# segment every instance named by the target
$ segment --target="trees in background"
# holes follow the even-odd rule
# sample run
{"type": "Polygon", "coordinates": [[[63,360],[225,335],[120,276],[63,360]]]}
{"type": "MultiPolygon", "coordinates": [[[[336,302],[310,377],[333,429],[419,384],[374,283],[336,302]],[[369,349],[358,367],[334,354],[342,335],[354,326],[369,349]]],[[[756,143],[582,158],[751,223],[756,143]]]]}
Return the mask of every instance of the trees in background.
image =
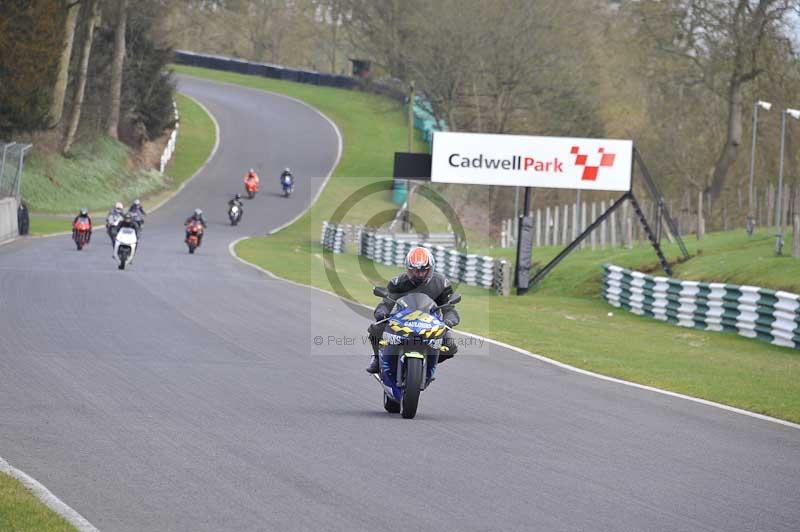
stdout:
{"type": "Polygon", "coordinates": [[[172,104],[173,83],[165,68],[172,59],[171,47],[164,39],[161,17],[171,3],[166,0],[137,0],[134,10],[130,0],[12,0],[0,3],[0,135],[4,138],[23,133],[38,134],[49,145],[57,144],[64,154],[68,154],[76,140],[106,134],[137,146],[142,142],[158,138],[173,121],[172,104]]]}

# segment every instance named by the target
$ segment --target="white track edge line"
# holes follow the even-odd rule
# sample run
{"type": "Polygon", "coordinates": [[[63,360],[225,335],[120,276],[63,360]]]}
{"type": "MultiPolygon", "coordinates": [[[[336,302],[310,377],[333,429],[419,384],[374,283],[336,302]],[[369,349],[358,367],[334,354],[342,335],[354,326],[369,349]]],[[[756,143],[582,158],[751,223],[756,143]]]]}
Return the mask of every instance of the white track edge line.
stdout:
{"type": "MultiPolygon", "coordinates": [[[[516,352],[563,369],[602,380],[693,402],[766,421],[775,423],[795,429],[800,429],[800,424],[708,400],[637,383],[600,374],[579,368],[570,365],[526,350],[503,342],[458,329],[455,333],[475,338],[516,352]]],[[[345,299],[337,294],[321,288],[300,283],[281,277],[270,271],[242,259],[235,254],[234,248],[235,244],[247,237],[243,237],[229,244],[229,253],[238,261],[260,271],[270,277],[302,288],[315,290],[340,299],[345,299]]],[[[371,310],[372,307],[356,301],[346,300],[371,310]]]]}
{"type": "Polygon", "coordinates": [[[0,472],[7,474],[18,481],[50,509],[63,518],[80,532],[98,532],[100,531],[76,511],[67,505],[51,492],[46,487],[29,475],[12,466],[0,456],[0,472]]]}

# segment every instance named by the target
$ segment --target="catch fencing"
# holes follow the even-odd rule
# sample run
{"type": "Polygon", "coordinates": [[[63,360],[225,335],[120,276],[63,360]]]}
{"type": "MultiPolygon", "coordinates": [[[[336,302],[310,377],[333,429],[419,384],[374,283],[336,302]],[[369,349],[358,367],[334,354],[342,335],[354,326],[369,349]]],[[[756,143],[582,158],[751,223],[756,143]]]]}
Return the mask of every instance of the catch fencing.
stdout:
{"type": "Polygon", "coordinates": [[[320,240],[323,247],[336,253],[345,253],[348,247],[354,247],[357,254],[382,264],[402,267],[406,256],[412,247],[420,245],[430,249],[436,262],[436,270],[445,275],[451,280],[464,283],[468,285],[492,289],[504,295],[508,295],[511,287],[511,264],[507,261],[487,256],[464,253],[458,250],[424,241],[412,241],[405,234],[400,238],[391,234],[382,234],[372,229],[344,224],[323,223],[320,240]]]}
{"type": "Polygon", "coordinates": [[[33,146],[29,144],[23,144],[12,142],[8,143],[0,142],[0,198],[9,197],[20,198],[22,174],[25,154],[33,146]]]}
{"type": "Polygon", "coordinates": [[[613,306],[620,307],[640,315],[644,315],[681,326],[713,331],[731,331],[743,336],[769,342],[775,345],[800,349],[800,295],[782,291],[776,291],[753,286],[685,281],[664,277],[652,276],[605,263],[603,278],[603,298],[613,306]]]}

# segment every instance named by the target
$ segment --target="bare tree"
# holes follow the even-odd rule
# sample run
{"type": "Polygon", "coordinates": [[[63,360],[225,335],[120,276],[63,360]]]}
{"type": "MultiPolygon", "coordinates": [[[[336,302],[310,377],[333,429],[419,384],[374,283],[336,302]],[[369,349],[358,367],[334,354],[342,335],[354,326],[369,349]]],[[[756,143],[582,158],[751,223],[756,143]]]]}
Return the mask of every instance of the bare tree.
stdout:
{"type": "Polygon", "coordinates": [[[52,97],[49,115],[50,119],[49,127],[56,127],[60,122],[63,114],[63,110],[66,91],[69,79],[69,68],[73,45],[76,25],[79,9],[80,0],[64,0],[64,8],[67,12],[64,30],[64,42],[58,68],[55,84],[53,88],[52,97]]]}
{"type": "Polygon", "coordinates": [[[409,21],[420,9],[433,7],[434,2],[425,3],[420,0],[342,0],[352,29],[349,34],[353,45],[357,50],[369,54],[374,62],[385,69],[391,76],[402,79],[406,78],[405,50],[412,42],[411,36],[414,30],[413,26],[409,21]]]}
{"type": "Polygon", "coordinates": [[[119,139],[119,125],[121,98],[123,71],[126,47],[125,39],[127,16],[127,0],[117,0],[117,19],[115,28],[115,32],[113,56],[111,67],[111,80],[108,123],[107,128],[107,134],[115,139],[119,139]]]}
{"type": "Polygon", "coordinates": [[[737,157],[743,131],[744,89],[764,71],[761,65],[766,38],[779,32],[779,27],[792,4],[792,0],[673,0],[663,2],[649,1],[641,3],[641,9],[656,13],[656,17],[643,17],[642,23],[650,28],[659,40],[660,47],[665,52],[679,56],[689,63],[693,78],[725,100],[727,111],[725,139],[716,161],[707,190],[711,203],[720,196],[729,172],[737,157]]]}
{"type": "Polygon", "coordinates": [[[80,118],[86,86],[89,61],[94,34],[94,30],[99,18],[98,0],[88,0],[88,5],[83,6],[88,10],[87,24],[86,33],[81,54],[80,69],[78,73],[77,86],[75,93],[72,109],[72,113],[62,149],[63,155],[68,155],[74,142],[80,118]]]}

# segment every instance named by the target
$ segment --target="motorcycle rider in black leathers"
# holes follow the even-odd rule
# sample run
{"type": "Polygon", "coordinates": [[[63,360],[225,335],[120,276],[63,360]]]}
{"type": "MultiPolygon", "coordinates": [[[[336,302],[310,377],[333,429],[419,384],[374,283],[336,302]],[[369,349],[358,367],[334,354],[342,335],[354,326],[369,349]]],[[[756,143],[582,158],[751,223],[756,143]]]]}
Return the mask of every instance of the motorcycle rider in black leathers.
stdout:
{"type": "MultiPolygon", "coordinates": [[[[195,221],[199,221],[204,229],[207,227],[207,224],[201,209],[197,208],[190,217],[187,218],[184,225],[186,226],[185,236],[185,240],[188,240],[190,232],[188,228],[191,222],[195,221]]],[[[198,235],[198,247],[201,245],[204,233],[204,231],[198,235]]]]}
{"type": "Polygon", "coordinates": [[[128,227],[134,229],[136,233],[137,241],[139,237],[139,224],[135,221],[130,213],[126,213],[123,217],[123,220],[119,223],[118,227],[118,231],[125,227],[128,227]]]}
{"type": "Polygon", "coordinates": [[[142,217],[146,216],[146,212],[145,212],[144,208],[139,199],[134,200],[134,201],[129,209],[129,212],[134,213],[139,212],[142,216],[142,217]]]}
{"type": "Polygon", "coordinates": [[[239,220],[243,215],[243,203],[241,200],[241,195],[237,192],[234,197],[228,202],[229,212],[232,205],[237,205],[239,208],[239,220]]]}
{"type": "MultiPolygon", "coordinates": [[[[409,293],[422,293],[428,295],[438,305],[444,305],[449,301],[453,293],[453,289],[448,279],[440,273],[434,271],[435,261],[430,251],[423,247],[415,247],[410,250],[405,259],[406,272],[394,278],[388,283],[387,288],[390,297],[395,300],[409,293]]],[[[382,337],[387,321],[383,321],[389,316],[395,303],[388,299],[383,299],[378,305],[373,313],[377,323],[372,323],[368,329],[369,337],[373,350],[373,356],[369,366],[365,369],[369,373],[379,373],[378,343],[382,337]]],[[[456,343],[448,331],[443,337],[443,345],[448,347],[448,351],[440,353],[438,361],[441,362],[452,357],[457,351],[456,343]]],[[[443,310],[443,322],[449,327],[453,327],[461,321],[455,307],[449,307],[443,310]]]]}

